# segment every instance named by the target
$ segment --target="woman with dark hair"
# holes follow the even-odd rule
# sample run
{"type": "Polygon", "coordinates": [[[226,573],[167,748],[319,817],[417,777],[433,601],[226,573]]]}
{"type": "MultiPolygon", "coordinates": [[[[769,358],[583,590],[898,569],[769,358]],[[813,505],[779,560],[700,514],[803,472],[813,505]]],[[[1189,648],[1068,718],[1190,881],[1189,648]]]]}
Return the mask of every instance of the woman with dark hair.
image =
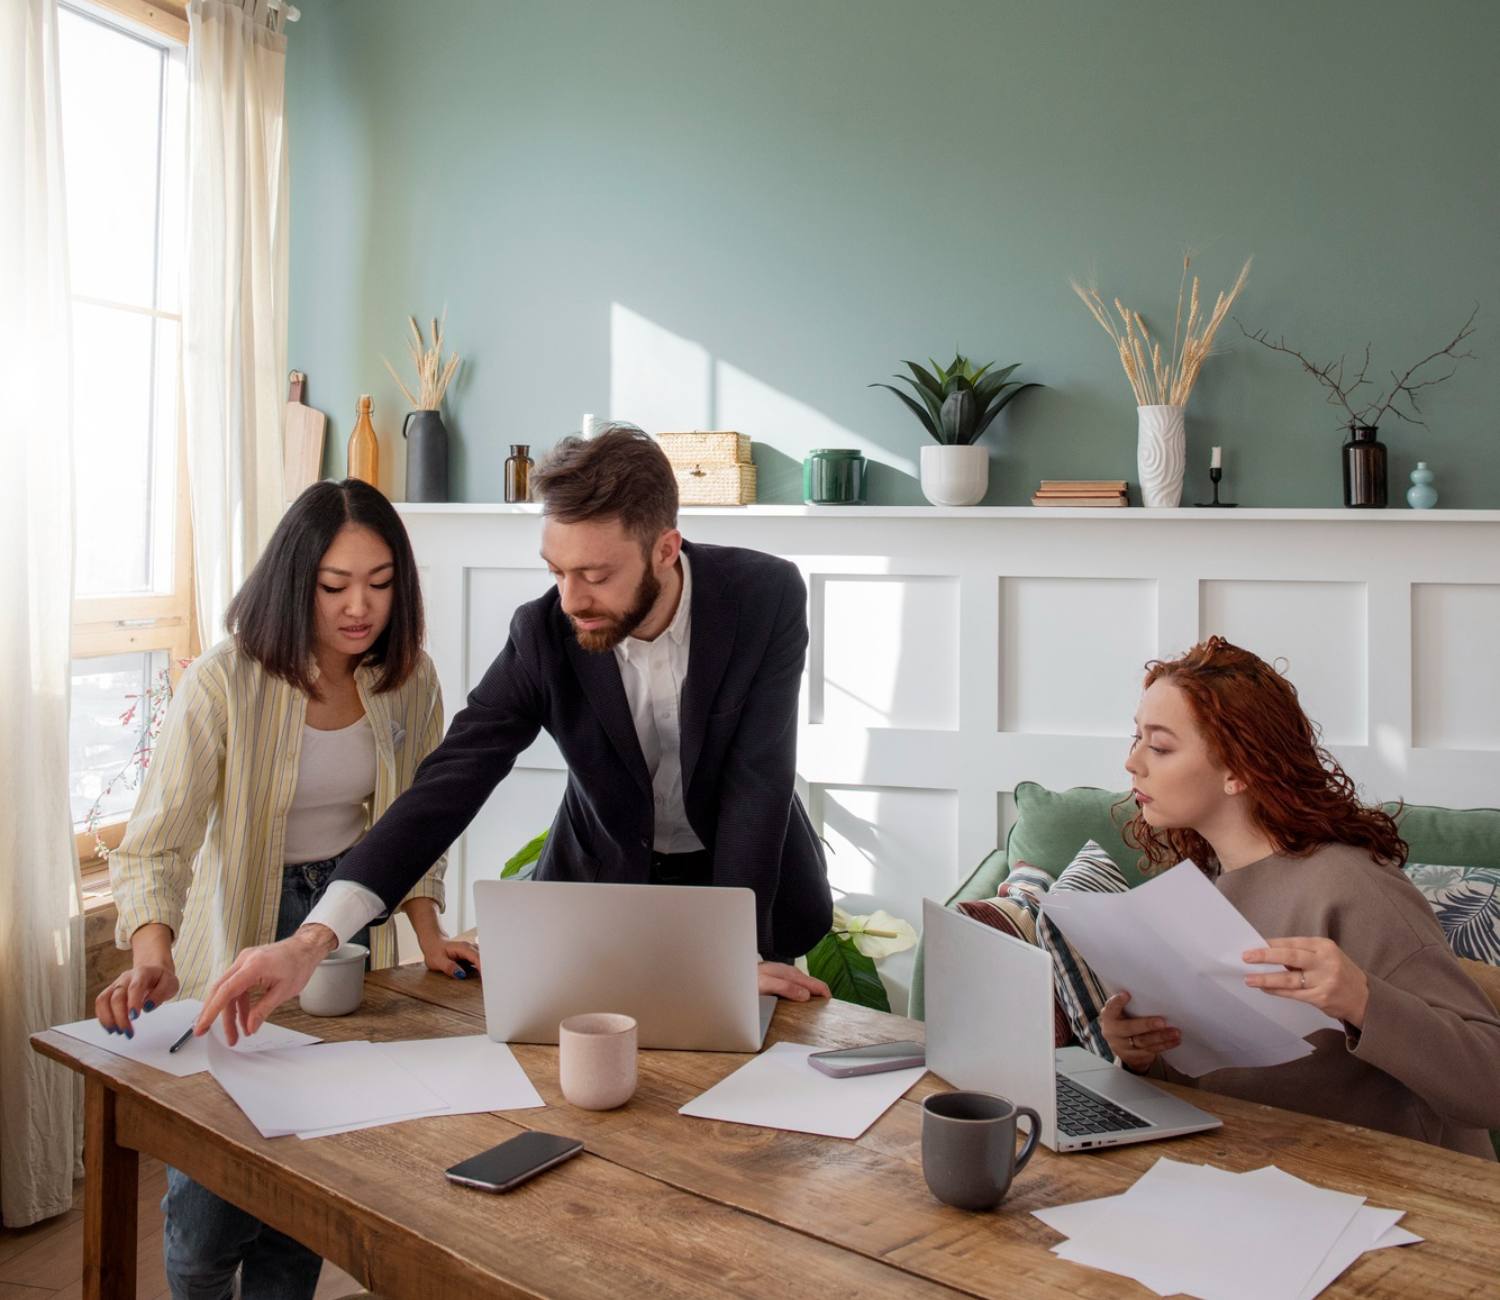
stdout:
{"type": "MultiPolygon", "coordinates": [[[[441,698],[433,665],[423,650],[423,611],[416,567],[404,526],[386,498],[363,481],[315,483],[292,504],[225,616],[232,634],[190,665],[172,698],[121,847],[110,858],[112,887],[119,914],[116,941],[132,951],[132,966],[98,996],[95,1011],[106,1029],[131,1036],[133,1022],[173,996],[197,997],[239,950],[289,935],[302,923],[343,855],[411,782],[418,765],[442,738],[441,698]]],[[[168,1278],[174,1300],[222,1300],[241,1266],[244,1297],[312,1297],[322,1261],[313,1253],[170,1169],[164,1234],[168,1278]]],[[[429,968],[461,979],[461,960],[479,964],[474,947],[447,939],[440,926],[445,860],[437,860],[402,902],[429,968]]],[[[377,968],[396,962],[394,926],[384,924],[358,936],[377,968]]]]}
{"type": "Polygon", "coordinates": [[[1111,1048],[1126,1068],[1273,1105],[1407,1136],[1494,1160],[1486,1128],[1500,1128],[1500,1016],[1459,965],[1430,907],[1400,869],[1408,853],[1391,816],[1358,803],[1352,781],[1322,746],[1290,683],[1260,658],[1215,636],[1177,659],[1149,664],[1127,767],[1139,811],[1126,831],[1152,871],[1191,859],[1268,942],[1242,955],[1246,963],[1280,965],[1281,971],[1246,975],[1246,985],[1315,1006],[1344,1025],[1311,1035],[1312,1054],[1278,1066],[1216,1071],[1192,1081],[1156,1058],[1182,1039],[1161,1017],[1129,1017],[1129,991],[1120,990],[1107,1002],[1099,1023],[1111,1048]]]}

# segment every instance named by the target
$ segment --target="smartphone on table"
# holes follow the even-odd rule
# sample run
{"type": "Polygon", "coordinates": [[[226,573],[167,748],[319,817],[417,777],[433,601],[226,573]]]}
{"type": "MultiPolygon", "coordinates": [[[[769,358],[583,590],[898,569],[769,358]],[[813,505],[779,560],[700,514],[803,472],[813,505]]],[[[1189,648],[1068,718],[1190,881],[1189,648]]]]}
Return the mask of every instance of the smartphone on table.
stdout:
{"type": "Polygon", "coordinates": [[[819,1052],[810,1055],[807,1060],[815,1068],[830,1076],[841,1078],[925,1066],[925,1048],[923,1044],[912,1040],[901,1040],[819,1052]]]}
{"type": "Polygon", "coordinates": [[[445,1171],[447,1177],[457,1183],[492,1192],[505,1192],[580,1153],[585,1148],[582,1140],[538,1132],[526,1132],[455,1165],[445,1171]]]}

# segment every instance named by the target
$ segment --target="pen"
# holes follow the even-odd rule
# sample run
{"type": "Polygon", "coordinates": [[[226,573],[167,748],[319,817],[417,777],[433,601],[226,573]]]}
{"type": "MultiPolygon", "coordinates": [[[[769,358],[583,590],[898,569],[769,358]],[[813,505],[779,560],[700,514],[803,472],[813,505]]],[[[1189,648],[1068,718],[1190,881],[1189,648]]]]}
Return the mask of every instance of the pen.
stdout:
{"type": "Polygon", "coordinates": [[[189,1027],[169,1049],[169,1054],[175,1053],[191,1039],[193,1035],[193,1027],[189,1027]]]}

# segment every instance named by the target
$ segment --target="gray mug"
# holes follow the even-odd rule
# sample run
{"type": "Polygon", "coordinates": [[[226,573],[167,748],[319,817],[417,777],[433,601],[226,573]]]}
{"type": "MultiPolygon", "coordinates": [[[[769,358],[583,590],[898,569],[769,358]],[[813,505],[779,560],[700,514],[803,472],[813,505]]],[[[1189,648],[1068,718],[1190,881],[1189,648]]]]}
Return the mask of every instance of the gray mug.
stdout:
{"type": "Polygon", "coordinates": [[[966,1210],[988,1210],[999,1204],[1008,1192],[1015,1174],[1023,1168],[1035,1150],[1040,1131],[1040,1119],[1036,1111],[991,1094],[973,1091],[952,1091],[929,1096],[923,1103],[922,1130],[923,1173],[930,1191],[943,1203],[966,1210]],[[1030,1131],[1018,1156],[1016,1149],[1016,1117],[1025,1115],[1030,1121],[1030,1131]]]}

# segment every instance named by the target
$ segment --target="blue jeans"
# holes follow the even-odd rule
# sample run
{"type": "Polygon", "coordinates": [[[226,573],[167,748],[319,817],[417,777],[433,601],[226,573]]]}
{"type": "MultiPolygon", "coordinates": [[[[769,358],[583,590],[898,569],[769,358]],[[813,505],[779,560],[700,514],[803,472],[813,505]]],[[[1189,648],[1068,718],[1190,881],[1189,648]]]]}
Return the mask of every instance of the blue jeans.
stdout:
{"type": "MultiPolygon", "coordinates": [[[[323,1262],[313,1251],[227,1202],[176,1169],[168,1167],[168,1191],[163,1201],[165,1266],[172,1300],[226,1300],[232,1293],[234,1274],[240,1271],[242,1300],[312,1300],[323,1262]]],[[[321,896],[339,857],[323,862],[285,866],[276,940],[288,938],[302,923],[321,896]]],[[[351,941],[369,945],[368,927],[351,941]]]]}

